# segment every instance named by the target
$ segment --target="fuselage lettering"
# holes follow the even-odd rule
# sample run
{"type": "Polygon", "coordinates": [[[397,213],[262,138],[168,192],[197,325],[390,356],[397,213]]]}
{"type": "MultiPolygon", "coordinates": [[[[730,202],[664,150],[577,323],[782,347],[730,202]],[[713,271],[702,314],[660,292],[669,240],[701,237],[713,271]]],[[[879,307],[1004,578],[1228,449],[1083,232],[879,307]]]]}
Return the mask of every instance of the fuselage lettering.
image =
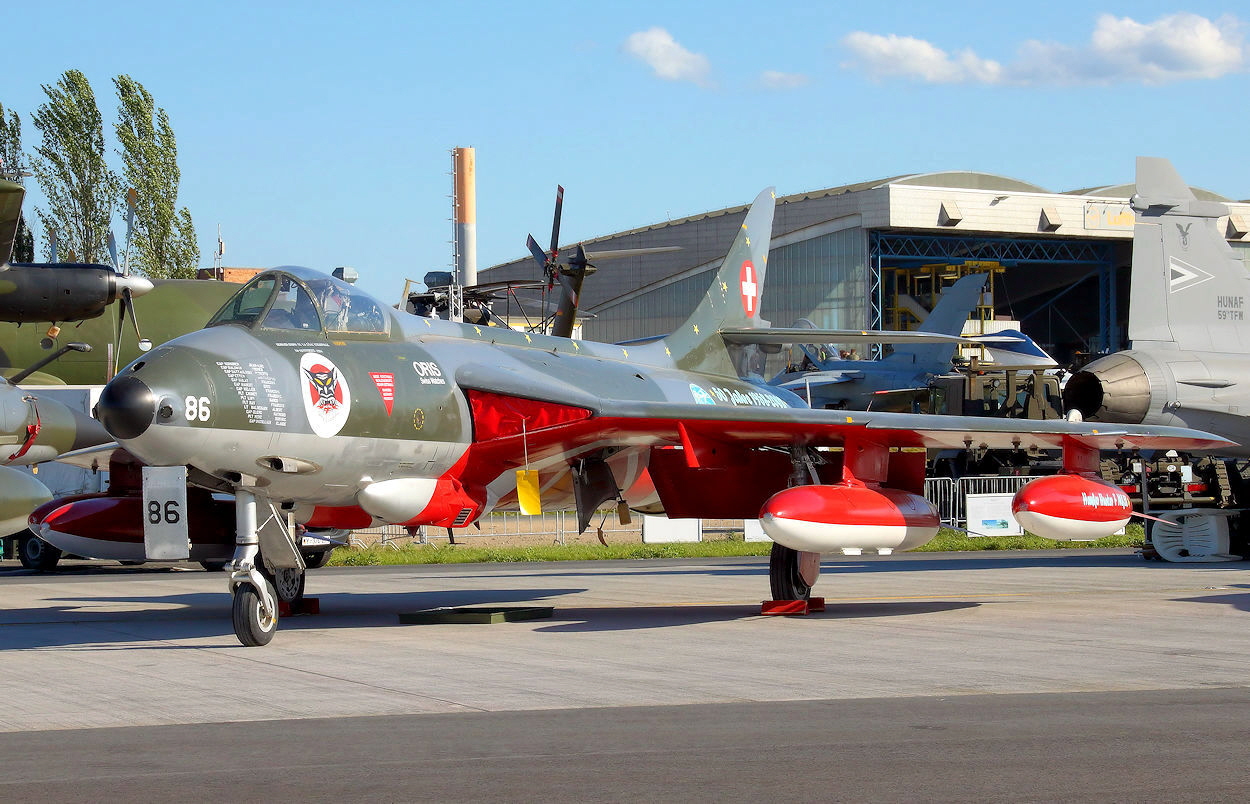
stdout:
{"type": "Polygon", "coordinates": [[[1245,321],[1244,304],[1244,296],[1236,295],[1217,295],[1216,299],[1217,305],[1216,315],[1218,320],[1239,321],[1245,321]]]}
{"type": "Polygon", "coordinates": [[[414,361],[412,364],[414,370],[420,379],[420,383],[424,385],[445,385],[446,381],[439,366],[435,363],[431,361],[414,361]]]}

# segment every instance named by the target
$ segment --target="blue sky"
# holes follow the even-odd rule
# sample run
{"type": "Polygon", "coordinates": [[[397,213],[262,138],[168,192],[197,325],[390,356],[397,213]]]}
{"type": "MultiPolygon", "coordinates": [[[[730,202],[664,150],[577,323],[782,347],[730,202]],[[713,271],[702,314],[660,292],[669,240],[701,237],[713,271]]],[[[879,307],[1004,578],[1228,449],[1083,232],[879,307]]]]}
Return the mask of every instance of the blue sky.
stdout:
{"type": "MultiPolygon", "coordinates": [[[[480,267],[521,257],[527,231],[546,241],[556,182],[566,186],[563,242],[748,202],[765,185],[785,194],[913,172],[973,170],[1009,175],[1056,190],[1131,181],[1135,155],[1167,156],[1190,183],[1238,199],[1250,198],[1247,12],[1216,3],[1037,3],[655,2],[322,2],[49,2],[9,4],[5,11],[6,51],[0,103],[21,115],[27,150],[38,141],[28,117],[67,68],[82,69],[94,88],[108,127],[116,117],[112,77],[125,72],[141,82],[168,112],[178,138],[182,204],[191,210],[207,267],[221,224],[227,265],[356,266],[364,288],[393,303],[406,279],[451,265],[450,148],[476,147],[480,267]]],[[[43,203],[34,185],[27,204],[43,203]]]]}

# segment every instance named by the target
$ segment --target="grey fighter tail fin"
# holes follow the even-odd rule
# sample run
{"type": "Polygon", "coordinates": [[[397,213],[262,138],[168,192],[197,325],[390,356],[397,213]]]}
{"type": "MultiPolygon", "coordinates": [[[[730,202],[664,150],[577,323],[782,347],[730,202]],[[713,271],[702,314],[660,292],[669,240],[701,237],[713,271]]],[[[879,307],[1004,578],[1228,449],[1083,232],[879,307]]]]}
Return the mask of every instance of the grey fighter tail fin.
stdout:
{"type": "MultiPolygon", "coordinates": [[[[960,336],[971,312],[978,303],[986,280],[987,274],[973,274],[962,278],[943,290],[931,311],[915,329],[921,331],[960,336]]],[[[957,347],[955,343],[936,343],[932,344],[899,344],[886,360],[891,363],[904,363],[917,366],[934,373],[944,373],[950,370],[951,361],[957,347]]]]}
{"type": "Polygon", "coordinates": [[[749,209],[734,241],[703,298],[687,321],[653,347],[667,351],[681,369],[733,376],[737,374],[733,357],[720,334],[721,329],[768,327],[768,322],[760,319],[760,306],[767,266],[775,204],[774,188],[768,188],[759,194],[749,209]]]}
{"type": "Polygon", "coordinates": [[[1129,321],[1129,337],[1135,347],[1149,343],[1173,343],[1181,350],[1250,353],[1250,307],[1250,275],[1218,228],[1219,219],[1229,214],[1224,203],[1198,200],[1167,159],[1137,157],[1137,194],[1129,201],[1137,216],[1134,232],[1129,321]]]}

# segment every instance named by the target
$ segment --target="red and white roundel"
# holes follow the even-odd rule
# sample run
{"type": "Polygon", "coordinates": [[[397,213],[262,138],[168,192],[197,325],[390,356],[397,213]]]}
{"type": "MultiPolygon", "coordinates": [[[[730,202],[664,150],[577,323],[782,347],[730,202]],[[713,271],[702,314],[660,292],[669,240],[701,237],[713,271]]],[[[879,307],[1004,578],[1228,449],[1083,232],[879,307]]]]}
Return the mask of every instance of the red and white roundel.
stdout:
{"type": "Polygon", "coordinates": [[[313,432],[319,436],[328,438],[337,434],[342,428],[350,414],[351,404],[351,394],[347,382],[333,361],[320,353],[310,352],[302,355],[300,363],[303,405],[313,432]]]}
{"type": "Polygon", "coordinates": [[[758,311],[760,290],[758,277],[753,264],[750,260],[744,260],[740,270],[740,296],[744,312],[749,317],[754,317],[758,311]]]}

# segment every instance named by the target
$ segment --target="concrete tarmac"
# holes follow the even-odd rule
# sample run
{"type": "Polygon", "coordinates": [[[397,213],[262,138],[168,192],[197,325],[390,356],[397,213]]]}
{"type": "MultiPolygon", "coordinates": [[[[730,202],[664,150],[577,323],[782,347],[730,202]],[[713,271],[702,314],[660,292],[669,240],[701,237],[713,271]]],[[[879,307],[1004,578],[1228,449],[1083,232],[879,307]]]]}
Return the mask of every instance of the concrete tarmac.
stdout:
{"type": "Polygon", "coordinates": [[[1127,551],[1063,551],[1054,553],[929,554],[826,560],[817,591],[829,600],[828,611],[803,618],[760,617],[758,601],[767,596],[767,560],[743,559],[323,569],[309,573],[308,594],[320,597],[322,615],[286,619],[269,647],[242,649],[233,636],[224,575],[191,570],[81,566],[51,576],[0,565],[0,798],[101,799],[125,790],[167,800],[237,797],[240,791],[284,792],[305,799],[581,800],[680,799],[916,800],[1239,800],[1244,798],[1250,652],[1248,564],[1149,564],[1127,551]],[[398,625],[396,613],[450,605],[555,605],[553,619],[494,625],[398,625]]]}

